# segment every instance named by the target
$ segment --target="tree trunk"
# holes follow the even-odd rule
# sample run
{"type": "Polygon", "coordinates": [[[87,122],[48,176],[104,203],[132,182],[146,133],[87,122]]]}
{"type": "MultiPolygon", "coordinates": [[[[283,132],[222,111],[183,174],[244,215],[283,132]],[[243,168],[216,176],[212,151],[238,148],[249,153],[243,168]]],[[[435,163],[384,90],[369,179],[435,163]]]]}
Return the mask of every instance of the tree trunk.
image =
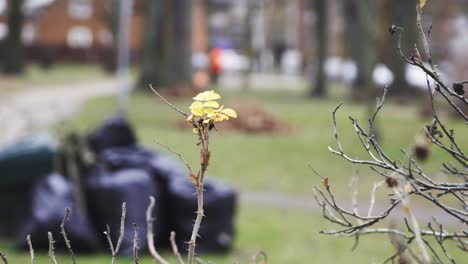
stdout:
{"type": "Polygon", "coordinates": [[[163,0],[159,1],[147,1],[147,9],[142,57],[142,71],[139,83],[139,87],[145,89],[150,83],[156,88],[168,88],[182,85],[190,85],[192,76],[191,65],[191,57],[192,51],[191,47],[192,13],[192,6],[191,1],[183,0],[163,0]]]}
{"type": "Polygon", "coordinates": [[[146,7],[144,37],[141,58],[141,75],[138,84],[138,88],[145,90],[151,84],[159,87],[159,81],[161,78],[160,73],[158,70],[158,65],[160,62],[160,58],[158,58],[158,48],[160,48],[161,43],[160,37],[163,3],[165,1],[146,1],[146,7]]]}
{"type": "Polygon", "coordinates": [[[376,63],[376,51],[375,38],[374,34],[375,30],[373,22],[373,14],[374,12],[371,0],[344,0],[344,8],[346,23],[346,32],[347,42],[350,43],[350,54],[357,67],[357,75],[355,81],[353,82],[352,97],[354,100],[365,101],[369,98],[373,97],[375,91],[373,85],[372,73],[376,63]]]}
{"type": "Polygon", "coordinates": [[[192,30],[192,1],[184,0],[172,0],[173,4],[173,14],[174,32],[173,36],[174,40],[174,67],[173,69],[175,74],[173,80],[171,80],[171,85],[177,85],[190,86],[192,79],[192,69],[191,65],[192,47],[192,38],[191,34],[192,30]]]}
{"type": "Polygon", "coordinates": [[[21,36],[23,23],[23,16],[22,12],[23,0],[8,0],[8,34],[5,45],[4,54],[4,59],[3,72],[7,74],[11,74],[15,75],[22,74],[24,69],[24,48],[22,44],[21,36]]]}
{"type": "Polygon", "coordinates": [[[312,97],[326,97],[326,77],[324,67],[326,61],[327,55],[327,47],[328,43],[327,38],[327,0],[315,0],[315,10],[317,15],[316,32],[317,41],[316,48],[317,64],[315,78],[316,78],[315,83],[312,79],[311,84],[312,85],[311,92],[312,97]]]}

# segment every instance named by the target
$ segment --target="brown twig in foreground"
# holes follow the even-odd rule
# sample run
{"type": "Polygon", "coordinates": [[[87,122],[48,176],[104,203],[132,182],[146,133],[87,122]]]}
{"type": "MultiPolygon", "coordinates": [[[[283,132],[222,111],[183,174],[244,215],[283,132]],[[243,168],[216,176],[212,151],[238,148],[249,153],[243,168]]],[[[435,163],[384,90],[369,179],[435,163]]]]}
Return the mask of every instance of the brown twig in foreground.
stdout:
{"type": "Polygon", "coordinates": [[[133,247],[133,260],[134,264],[139,264],[138,246],[138,240],[139,242],[138,235],[138,227],[136,223],[133,224],[134,228],[134,232],[133,247]]]}
{"type": "Polygon", "coordinates": [[[28,234],[26,238],[27,243],[29,247],[31,260],[31,264],[35,264],[35,259],[34,250],[32,244],[30,235],[28,234]]]}
{"type": "Polygon", "coordinates": [[[260,260],[262,260],[261,264],[266,264],[268,263],[268,259],[267,255],[264,251],[260,251],[256,253],[252,258],[252,264],[257,264],[258,261],[261,256],[262,259],[260,260]]]}
{"type": "Polygon", "coordinates": [[[48,254],[53,264],[57,264],[57,260],[56,259],[54,249],[54,242],[53,237],[51,232],[48,232],[48,236],[49,246],[48,254]]]}
{"type": "Polygon", "coordinates": [[[122,211],[120,227],[120,232],[117,243],[115,249],[111,238],[111,231],[109,225],[106,225],[106,230],[104,233],[106,236],[108,243],[109,244],[112,256],[112,264],[115,264],[117,254],[118,254],[124,237],[125,231],[125,226],[126,208],[126,204],[125,201],[122,205],[122,211]]]}
{"type": "Polygon", "coordinates": [[[176,257],[179,264],[184,264],[183,260],[179,251],[176,243],[175,238],[176,235],[174,231],[171,231],[170,236],[170,241],[173,252],[173,253],[176,257]]]}
{"type": "Polygon", "coordinates": [[[0,252],[0,257],[4,263],[4,264],[8,264],[8,261],[6,255],[2,252],[0,252]]]}
{"type": "Polygon", "coordinates": [[[76,260],[70,241],[67,236],[65,229],[65,224],[68,220],[68,219],[70,212],[70,208],[66,208],[64,217],[60,226],[61,232],[62,235],[66,246],[69,253],[72,259],[73,264],[76,264],[76,260]]]}
{"type": "Polygon", "coordinates": [[[146,214],[147,228],[147,236],[148,248],[150,253],[154,260],[158,261],[161,264],[168,264],[168,262],[159,255],[154,244],[153,222],[154,220],[152,214],[155,204],[155,200],[153,196],[149,196],[150,202],[147,208],[146,214]]]}
{"type": "Polygon", "coordinates": [[[158,93],[156,89],[153,88],[152,84],[149,85],[149,86],[152,91],[165,103],[176,111],[182,114],[183,115],[187,118],[188,116],[188,114],[187,114],[169,102],[160,94],[158,93]]]}

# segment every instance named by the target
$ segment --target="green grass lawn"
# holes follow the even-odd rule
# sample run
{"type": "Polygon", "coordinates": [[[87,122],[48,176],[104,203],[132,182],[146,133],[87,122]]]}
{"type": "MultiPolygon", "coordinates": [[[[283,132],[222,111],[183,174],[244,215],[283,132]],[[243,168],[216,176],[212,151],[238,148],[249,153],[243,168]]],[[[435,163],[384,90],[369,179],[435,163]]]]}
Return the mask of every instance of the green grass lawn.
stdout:
{"type": "Polygon", "coordinates": [[[11,77],[12,76],[0,76],[0,93],[7,93],[21,89],[33,89],[39,86],[52,85],[61,85],[74,82],[85,81],[109,77],[104,71],[100,65],[79,64],[58,64],[54,65],[49,69],[41,69],[37,64],[30,64],[26,66],[24,75],[11,77]]]}

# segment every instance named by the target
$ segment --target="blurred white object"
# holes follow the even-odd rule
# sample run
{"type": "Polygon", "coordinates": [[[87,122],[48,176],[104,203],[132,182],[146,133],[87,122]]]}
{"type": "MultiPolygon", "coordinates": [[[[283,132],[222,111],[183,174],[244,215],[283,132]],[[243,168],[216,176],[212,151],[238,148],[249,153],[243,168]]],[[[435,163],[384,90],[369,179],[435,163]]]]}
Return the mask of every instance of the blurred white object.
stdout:
{"type": "Polygon", "coordinates": [[[386,65],[382,64],[377,64],[374,69],[372,77],[375,84],[381,87],[389,86],[393,83],[394,79],[394,77],[393,73],[386,65]]]}
{"type": "Polygon", "coordinates": [[[24,25],[22,30],[22,34],[21,39],[22,37],[22,42],[27,44],[31,44],[33,43],[36,36],[36,32],[34,26],[31,24],[28,24],[24,25]]]}
{"type": "Polygon", "coordinates": [[[82,26],[75,26],[71,28],[70,29],[67,35],[67,45],[72,48],[88,48],[92,46],[93,40],[93,36],[91,31],[88,27],[82,26]]]}
{"type": "Polygon", "coordinates": [[[244,56],[238,53],[234,50],[228,49],[226,49],[222,51],[220,58],[220,62],[223,72],[240,72],[244,71],[248,69],[249,63],[248,59],[244,56]]]}
{"type": "Polygon", "coordinates": [[[297,50],[289,50],[285,51],[281,60],[282,73],[286,75],[298,75],[301,73],[302,57],[301,53],[297,50]]]}
{"type": "Polygon", "coordinates": [[[341,66],[342,68],[342,59],[339,57],[332,57],[327,59],[324,66],[326,75],[329,80],[339,80],[341,79],[342,71],[341,66]]]}
{"type": "Polygon", "coordinates": [[[202,52],[197,52],[192,55],[191,61],[192,65],[195,70],[200,70],[208,68],[209,62],[209,58],[207,54],[202,52]]]}
{"type": "Polygon", "coordinates": [[[358,69],[354,61],[350,60],[344,60],[342,63],[341,69],[341,73],[342,79],[345,83],[352,83],[356,78],[358,69]]]}
{"type": "Polygon", "coordinates": [[[7,37],[8,33],[8,27],[5,23],[1,22],[0,23],[0,39],[5,39],[7,37]]]}
{"type": "MultiPolygon", "coordinates": [[[[426,75],[422,70],[417,67],[412,65],[406,64],[405,69],[405,77],[408,83],[409,84],[419,89],[426,89],[427,87],[427,82],[426,75]]],[[[429,68],[431,66],[425,65],[429,68]]]]}

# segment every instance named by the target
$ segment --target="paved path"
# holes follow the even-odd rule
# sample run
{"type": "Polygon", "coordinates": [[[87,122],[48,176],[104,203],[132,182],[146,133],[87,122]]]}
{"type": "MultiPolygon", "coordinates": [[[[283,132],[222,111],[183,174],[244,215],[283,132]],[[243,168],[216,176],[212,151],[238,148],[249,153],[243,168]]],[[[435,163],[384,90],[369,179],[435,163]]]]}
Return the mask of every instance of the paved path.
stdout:
{"type": "MultiPolygon", "coordinates": [[[[268,207],[275,209],[289,209],[298,210],[321,213],[321,210],[314,199],[313,195],[307,196],[298,196],[290,194],[273,192],[240,192],[240,202],[244,204],[259,205],[257,206],[268,207]]],[[[440,209],[421,200],[413,200],[414,213],[420,223],[420,225],[425,227],[428,222],[432,221],[434,216],[445,225],[454,228],[465,228],[461,222],[450,216],[440,209]]],[[[390,217],[390,219],[394,220],[398,223],[402,223],[404,216],[405,216],[401,207],[396,207],[390,217]]],[[[376,201],[373,211],[376,214],[383,211],[388,203],[388,201],[376,201]]],[[[369,201],[363,201],[359,207],[359,212],[362,214],[366,214],[368,210],[369,201]]],[[[351,202],[342,200],[337,202],[351,211],[352,209],[351,202]]]]}
{"type": "Polygon", "coordinates": [[[64,85],[37,87],[33,89],[23,90],[19,92],[1,96],[0,99],[0,122],[1,126],[0,135],[0,146],[6,143],[11,142],[26,135],[33,129],[43,128],[60,121],[64,120],[77,112],[86,99],[92,97],[116,94],[117,84],[115,79],[110,78],[108,79],[98,80],[74,83],[64,85]]]}

